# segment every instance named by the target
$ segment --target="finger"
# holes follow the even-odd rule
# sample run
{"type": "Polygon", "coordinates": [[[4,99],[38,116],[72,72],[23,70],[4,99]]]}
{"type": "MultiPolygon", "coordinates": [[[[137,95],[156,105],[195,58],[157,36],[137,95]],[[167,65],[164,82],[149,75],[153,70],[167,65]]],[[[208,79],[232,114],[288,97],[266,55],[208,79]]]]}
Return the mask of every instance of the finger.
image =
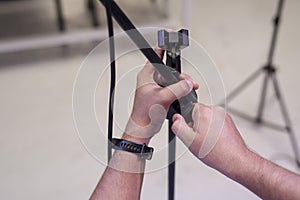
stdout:
{"type": "Polygon", "coordinates": [[[153,77],[154,80],[158,85],[163,86],[167,85],[167,82],[166,81],[158,71],[155,71],[153,77]]]}
{"type": "Polygon", "coordinates": [[[151,120],[151,133],[154,134],[159,132],[163,123],[165,120],[167,115],[167,111],[162,105],[158,104],[155,104],[151,106],[149,110],[149,116],[151,120]]]}
{"type": "Polygon", "coordinates": [[[181,73],[180,76],[181,79],[187,79],[192,80],[191,76],[187,75],[189,74],[181,73]]]}
{"type": "Polygon", "coordinates": [[[200,104],[196,104],[195,103],[194,108],[192,113],[193,125],[194,130],[199,130],[200,122],[201,121],[200,118],[200,104]]]}
{"type": "Polygon", "coordinates": [[[150,64],[146,64],[138,74],[137,79],[137,86],[140,87],[146,84],[153,83],[154,83],[153,77],[154,71],[155,73],[155,68],[149,63],[150,64]]]}
{"type": "Polygon", "coordinates": [[[163,96],[163,100],[164,100],[169,103],[171,103],[177,99],[179,99],[184,96],[185,96],[190,93],[193,88],[193,84],[191,81],[187,80],[182,80],[178,82],[162,89],[163,96]]]}
{"type": "Polygon", "coordinates": [[[189,80],[193,83],[193,89],[197,90],[199,88],[199,84],[194,81],[189,75],[183,73],[181,74],[180,75],[181,80],[182,79],[189,80]]]}
{"type": "Polygon", "coordinates": [[[210,118],[209,122],[203,122],[210,126],[209,127],[207,130],[203,131],[204,135],[203,142],[199,151],[198,156],[201,159],[207,156],[212,150],[217,143],[218,140],[222,132],[226,115],[226,113],[223,108],[218,107],[214,107],[210,110],[211,116],[211,120],[210,118]]]}
{"type": "MultiPolygon", "coordinates": [[[[206,123],[210,124],[211,122],[210,123],[211,117],[210,119],[211,111],[211,107],[200,103],[196,103],[193,110],[192,114],[193,124],[193,129],[198,132],[201,132],[200,127],[201,129],[200,124],[206,123]]],[[[208,130],[201,130],[205,132],[208,130]]]]}
{"type": "Polygon", "coordinates": [[[194,140],[196,136],[196,134],[193,130],[193,129],[188,126],[185,121],[183,117],[179,114],[175,114],[173,117],[173,124],[171,128],[172,130],[181,141],[188,147],[190,147],[194,140]]]}
{"type": "Polygon", "coordinates": [[[157,46],[154,50],[156,53],[160,58],[161,59],[163,59],[164,54],[164,50],[158,47],[157,46]]]}

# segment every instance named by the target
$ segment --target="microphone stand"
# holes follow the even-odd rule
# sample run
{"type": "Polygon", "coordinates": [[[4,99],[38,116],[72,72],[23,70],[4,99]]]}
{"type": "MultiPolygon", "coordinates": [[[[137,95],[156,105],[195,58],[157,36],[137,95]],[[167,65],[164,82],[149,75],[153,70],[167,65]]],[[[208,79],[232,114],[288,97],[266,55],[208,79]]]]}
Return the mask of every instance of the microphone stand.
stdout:
{"type": "MultiPolygon", "coordinates": [[[[160,30],[158,33],[158,46],[166,51],[166,65],[180,73],[181,73],[181,50],[189,45],[188,30],[184,29],[179,30],[181,31],[175,32],[169,32],[165,30],[160,30]]],[[[182,109],[183,103],[181,100],[177,100],[172,103],[167,115],[168,123],[168,154],[169,163],[168,168],[168,200],[174,200],[175,180],[175,168],[176,146],[176,138],[171,128],[173,124],[172,118],[175,113],[182,114],[182,109]]]]}
{"type": "MultiPolygon", "coordinates": [[[[188,30],[183,29],[178,32],[168,32],[163,30],[158,33],[159,46],[167,51],[167,67],[158,56],[146,40],[116,3],[114,0],[98,0],[103,4],[106,9],[108,22],[110,42],[111,79],[115,81],[115,71],[114,52],[115,48],[113,40],[113,35],[112,17],[116,20],[121,27],[144,55],[162,76],[165,80],[167,84],[165,86],[173,84],[180,81],[181,64],[180,59],[180,50],[188,46],[189,45],[188,30]]],[[[171,129],[172,123],[172,115],[180,112],[187,122],[192,122],[192,113],[194,105],[197,101],[197,95],[194,89],[189,94],[174,102],[169,110],[167,118],[169,121],[169,176],[169,200],[173,200],[174,198],[175,165],[175,136],[171,129]]],[[[108,163],[111,157],[112,147],[110,144],[113,132],[113,110],[109,110],[108,139],[108,143],[107,147],[108,155],[108,163]]],[[[114,81],[111,82],[110,99],[113,95],[114,81]]],[[[114,104],[113,99],[110,103],[110,109],[112,109],[114,104]]]]}

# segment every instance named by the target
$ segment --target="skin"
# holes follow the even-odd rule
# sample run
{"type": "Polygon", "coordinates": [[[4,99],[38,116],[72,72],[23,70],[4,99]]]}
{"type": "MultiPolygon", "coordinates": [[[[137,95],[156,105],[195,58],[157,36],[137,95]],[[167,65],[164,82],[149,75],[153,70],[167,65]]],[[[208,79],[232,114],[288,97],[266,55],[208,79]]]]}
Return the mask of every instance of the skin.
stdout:
{"type": "MultiPolygon", "coordinates": [[[[196,104],[192,115],[194,124],[187,124],[181,115],[177,114],[173,116],[173,124],[172,129],[174,132],[197,158],[207,165],[217,170],[233,180],[241,184],[263,199],[273,199],[295,200],[300,198],[300,176],[280,167],[249,150],[231,118],[221,107],[206,106],[202,104],[196,104]],[[203,157],[199,156],[206,135],[212,123],[212,116],[222,119],[217,142],[208,154],[203,157]]],[[[199,86],[187,75],[182,76],[182,81],[168,87],[162,88],[154,81],[159,79],[156,75],[154,67],[148,62],[138,75],[137,82],[137,88],[132,113],[125,132],[122,138],[140,144],[149,144],[150,140],[160,129],[166,116],[167,111],[174,100],[188,94],[193,88],[197,90],[199,86]]],[[[139,199],[143,181],[143,174],[145,167],[145,161],[136,155],[122,151],[115,151],[110,162],[92,195],[90,199],[128,199],[132,200],[139,199]]],[[[155,51],[162,59],[163,51],[158,49],[155,51]]]]}
{"type": "Polygon", "coordinates": [[[185,143],[188,142],[190,135],[194,135],[194,139],[189,147],[190,151],[199,159],[207,165],[217,170],[228,177],[244,186],[263,199],[282,200],[295,200],[300,198],[300,176],[281,167],[263,158],[250,150],[246,145],[230,116],[225,112],[223,108],[219,107],[206,106],[201,104],[196,104],[194,109],[193,118],[193,122],[200,122],[198,126],[191,126],[187,125],[181,115],[177,114],[173,116],[174,123],[172,129],[177,136],[185,143]],[[199,158],[199,150],[203,142],[205,131],[207,131],[212,115],[216,115],[225,116],[225,120],[218,141],[210,153],[203,158],[199,158]]]}
{"type": "MultiPolygon", "coordinates": [[[[160,87],[154,80],[154,78],[159,81],[160,77],[155,77],[155,68],[148,62],[145,66],[139,73],[137,79],[137,87],[135,95],[134,104],[130,119],[127,125],[126,131],[121,138],[140,144],[146,144],[148,145],[151,139],[160,129],[166,117],[167,111],[173,101],[188,94],[193,88],[196,89],[199,87],[188,75],[182,75],[182,80],[180,82],[164,88],[160,87]]],[[[143,180],[143,174],[145,166],[145,160],[140,158],[136,155],[122,151],[115,151],[110,162],[90,199],[121,199],[125,199],[132,200],[139,199],[143,180]]],[[[156,53],[162,58],[164,52],[160,49],[156,49],[156,53]]]]}

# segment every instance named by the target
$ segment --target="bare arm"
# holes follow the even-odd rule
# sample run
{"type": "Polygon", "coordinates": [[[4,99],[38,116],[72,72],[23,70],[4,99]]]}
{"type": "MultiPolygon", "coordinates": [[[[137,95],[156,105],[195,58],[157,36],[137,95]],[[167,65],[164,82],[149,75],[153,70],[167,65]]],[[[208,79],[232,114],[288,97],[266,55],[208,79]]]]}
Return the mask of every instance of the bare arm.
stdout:
{"type": "MultiPolygon", "coordinates": [[[[186,75],[181,76],[184,80],[164,88],[160,87],[154,80],[155,69],[149,62],[140,72],[137,79],[137,86],[132,113],[124,134],[122,138],[140,144],[148,144],[153,135],[159,131],[166,117],[167,111],[173,101],[186,95],[193,89],[191,88],[197,89],[198,85],[186,75]]],[[[112,200],[117,199],[123,199],[134,200],[139,199],[143,180],[143,175],[146,161],[134,154],[122,151],[116,151],[92,195],[91,199],[108,199],[112,200]]],[[[156,50],[157,54],[161,57],[163,56],[163,50],[156,50]]]]}
{"type": "Polygon", "coordinates": [[[234,180],[240,183],[256,194],[263,199],[282,200],[280,199],[289,200],[295,200],[300,198],[300,176],[281,167],[267,160],[252,152],[251,151],[242,166],[233,173],[228,175],[234,180]]]}
{"type": "Polygon", "coordinates": [[[189,148],[194,155],[209,166],[219,171],[228,177],[243,185],[250,190],[263,199],[281,200],[293,200],[300,199],[300,176],[280,167],[265,159],[248,149],[229,115],[220,107],[213,107],[200,104],[196,104],[193,114],[194,123],[192,127],[188,126],[180,115],[176,114],[173,118],[174,123],[172,129],[176,134],[189,148]]]}
{"type": "MultiPolygon", "coordinates": [[[[143,180],[143,173],[145,166],[145,160],[131,153],[126,152],[122,151],[116,151],[112,157],[110,164],[106,169],[95,190],[92,195],[91,199],[131,199],[129,200],[139,199],[143,180]]],[[[134,138],[124,134],[123,139],[142,144],[144,143],[148,144],[150,140],[145,140],[138,138],[134,138]]]]}

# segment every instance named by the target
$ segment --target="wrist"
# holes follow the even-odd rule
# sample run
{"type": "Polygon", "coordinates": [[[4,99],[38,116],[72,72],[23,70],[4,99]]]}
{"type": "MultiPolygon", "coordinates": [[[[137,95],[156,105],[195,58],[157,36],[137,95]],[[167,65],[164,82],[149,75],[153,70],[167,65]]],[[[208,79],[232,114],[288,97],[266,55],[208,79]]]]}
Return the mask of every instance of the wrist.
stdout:
{"type": "Polygon", "coordinates": [[[133,115],[131,115],[130,119],[129,119],[127,124],[122,138],[136,143],[143,144],[145,143],[148,144],[151,138],[155,133],[155,129],[154,131],[152,126],[150,122],[146,122],[146,120],[138,119],[137,117],[133,117],[133,115]]]}
{"type": "Polygon", "coordinates": [[[145,127],[149,125],[151,123],[151,119],[149,117],[149,113],[141,112],[137,111],[133,111],[135,110],[134,108],[131,114],[130,119],[132,121],[137,125],[141,127],[145,127]]]}
{"type": "MultiPolygon", "coordinates": [[[[122,137],[122,139],[123,139],[139,144],[144,144],[148,145],[150,141],[151,137],[147,137],[145,138],[132,136],[132,134],[128,135],[130,134],[124,133],[122,137]]],[[[136,136],[138,134],[137,132],[136,136]]]]}

